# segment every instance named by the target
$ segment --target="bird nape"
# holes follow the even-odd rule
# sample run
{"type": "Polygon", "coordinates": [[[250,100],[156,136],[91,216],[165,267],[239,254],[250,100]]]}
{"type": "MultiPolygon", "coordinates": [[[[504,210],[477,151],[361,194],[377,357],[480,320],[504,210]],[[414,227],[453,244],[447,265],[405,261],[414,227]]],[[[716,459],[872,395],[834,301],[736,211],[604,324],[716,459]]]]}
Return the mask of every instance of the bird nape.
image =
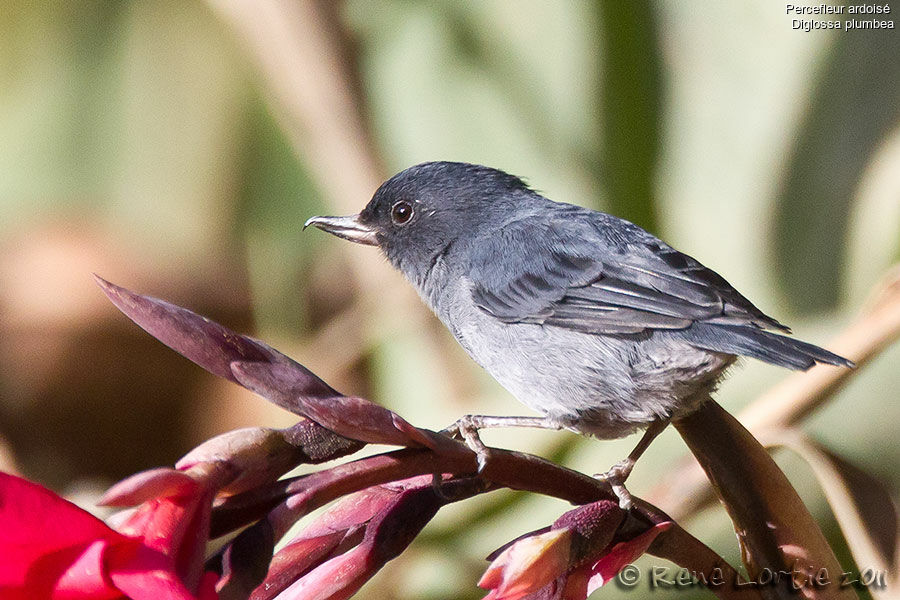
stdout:
{"type": "Polygon", "coordinates": [[[762,312],[719,275],[630,222],[605,213],[547,199],[529,188],[522,180],[497,169],[459,162],[429,162],[410,167],[383,183],[360,214],[346,217],[312,217],[306,223],[353,242],[378,246],[394,267],[401,271],[472,358],[524,404],[541,414],[541,418],[467,415],[444,431],[462,437],[477,454],[481,471],[490,455],[478,434],[479,429],[502,426],[520,426],[570,430],[604,439],[619,438],[646,427],[646,432],[632,453],[602,476],[609,481],[624,507],[632,504],[624,483],[639,456],[670,421],[690,413],[706,400],[737,356],[747,356],[790,369],[806,370],[819,363],[852,368],[852,362],[816,346],[772,331],[789,332],[788,328],[762,312]]]}

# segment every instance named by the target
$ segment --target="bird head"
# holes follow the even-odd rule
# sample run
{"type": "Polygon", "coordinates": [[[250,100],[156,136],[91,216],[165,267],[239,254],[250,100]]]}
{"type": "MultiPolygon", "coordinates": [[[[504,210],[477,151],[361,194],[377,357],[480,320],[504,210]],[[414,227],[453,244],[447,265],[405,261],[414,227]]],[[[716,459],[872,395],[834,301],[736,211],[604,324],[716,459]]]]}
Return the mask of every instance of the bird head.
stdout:
{"type": "Polygon", "coordinates": [[[344,217],[319,216],[309,219],[304,227],[311,225],[340,237],[357,243],[378,246],[392,263],[412,281],[420,281],[437,257],[451,245],[461,240],[472,239],[487,227],[502,226],[505,221],[524,207],[534,194],[521,179],[499,170],[473,164],[453,162],[428,162],[411,167],[394,176],[381,185],[365,208],[358,214],[344,217]]]}

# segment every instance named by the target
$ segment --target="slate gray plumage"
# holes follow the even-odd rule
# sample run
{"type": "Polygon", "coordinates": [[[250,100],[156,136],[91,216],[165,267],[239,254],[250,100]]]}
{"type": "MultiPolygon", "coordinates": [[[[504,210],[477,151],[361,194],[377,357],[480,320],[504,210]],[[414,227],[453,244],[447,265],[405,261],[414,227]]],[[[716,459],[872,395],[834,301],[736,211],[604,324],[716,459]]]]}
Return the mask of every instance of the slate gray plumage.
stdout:
{"type": "Polygon", "coordinates": [[[603,438],[621,437],[652,422],[680,417],[705,399],[736,356],[748,356],[791,369],[808,369],[818,362],[848,366],[851,362],[816,346],[767,330],[788,331],[786,327],[763,313],[718,274],[631,223],[607,214],[549,200],[529,188],[521,179],[498,170],[466,163],[434,162],[411,167],[385,182],[360,214],[352,217],[316,217],[307,222],[347,239],[379,246],[393,265],[405,275],[469,354],[522,402],[542,414],[554,425],[603,438]]]}

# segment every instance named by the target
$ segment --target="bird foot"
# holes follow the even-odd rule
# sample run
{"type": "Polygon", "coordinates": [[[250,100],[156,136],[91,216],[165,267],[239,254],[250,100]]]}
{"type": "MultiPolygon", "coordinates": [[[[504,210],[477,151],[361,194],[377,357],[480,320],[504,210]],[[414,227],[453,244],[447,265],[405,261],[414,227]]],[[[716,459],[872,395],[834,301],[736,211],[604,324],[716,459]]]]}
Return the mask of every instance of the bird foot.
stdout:
{"type": "Polygon", "coordinates": [[[431,485],[432,491],[439,500],[447,502],[452,501],[444,492],[442,486],[443,480],[443,476],[439,473],[432,473],[431,485]]]}
{"type": "Polygon", "coordinates": [[[490,456],[490,452],[480,438],[479,431],[483,426],[480,418],[476,415],[467,415],[462,417],[445,429],[441,430],[442,433],[454,438],[463,440],[470,449],[476,454],[477,466],[477,471],[479,475],[484,471],[490,456]]]}
{"type": "Polygon", "coordinates": [[[630,458],[626,458],[613,465],[606,473],[594,475],[594,477],[609,484],[619,500],[619,506],[625,510],[630,510],[633,506],[633,499],[630,493],[626,488],[624,484],[634,467],[635,461],[630,458]]]}

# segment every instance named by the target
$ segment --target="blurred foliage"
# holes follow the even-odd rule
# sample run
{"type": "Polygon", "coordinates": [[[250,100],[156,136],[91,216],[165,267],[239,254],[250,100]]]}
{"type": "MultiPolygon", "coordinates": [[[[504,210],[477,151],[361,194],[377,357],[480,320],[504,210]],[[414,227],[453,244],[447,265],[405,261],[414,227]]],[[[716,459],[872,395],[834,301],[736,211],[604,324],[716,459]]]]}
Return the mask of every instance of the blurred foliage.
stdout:
{"type": "MultiPolygon", "coordinates": [[[[209,5],[197,2],[116,3],[84,0],[62,3],[4,2],[0,30],[0,400],[0,433],[9,449],[9,467],[75,493],[77,481],[109,481],[152,465],[170,463],[193,444],[225,428],[290,421],[257,399],[213,380],[134,331],[95,290],[89,273],[171,300],[276,343],[346,392],[367,393],[422,427],[440,428],[464,412],[519,414],[524,409],[466,358],[439,325],[386,295],[371,299],[353,285],[352,261],[367,251],[315,233],[299,232],[305,217],[328,211],[321,176],[292,139],[245,42],[209,5]],[[395,328],[371,322],[373,305],[408,324],[395,328]],[[375,339],[350,342],[341,326],[372,331],[375,339]]],[[[428,159],[478,161],[522,175],[551,198],[613,211],[654,230],[726,277],[767,312],[790,323],[801,337],[820,344],[852,316],[879,275],[900,255],[900,157],[898,39],[894,33],[793,31],[782,7],[763,3],[613,2],[347,0],[336,12],[362,88],[364,119],[371,126],[378,156],[391,172],[428,159]]],[[[364,598],[474,598],[483,557],[498,544],[553,519],[566,508],[553,500],[496,495],[442,512],[421,541],[366,587],[364,598]]],[[[897,348],[886,353],[809,423],[810,432],[900,490],[900,448],[893,442],[900,406],[887,391],[900,387],[897,348]]],[[[586,472],[600,472],[627,452],[634,440],[598,443],[561,433],[496,431],[485,434],[489,443],[549,453],[571,443],[568,465],[586,472]]],[[[722,386],[719,398],[729,408],[741,407],[785,374],[775,368],[749,363],[722,386]]],[[[670,431],[653,445],[631,480],[637,493],[647,488],[685,448],[670,431]]],[[[733,560],[733,535],[721,513],[709,513],[688,526],[733,560]]],[[[817,492],[800,489],[830,520],[817,492]]],[[[628,594],[611,587],[604,597],[628,594]]]]}
{"type": "Polygon", "coordinates": [[[896,129],[900,113],[900,43],[900,37],[889,30],[880,30],[869,35],[838,36],[825,59],[827,63],[814,90],[798,131],[783,183],[777,199],[775,226],[775,263],[778,279],[796,308],[804,311],[830,309],[839,302],[841,281],[847,254],[845,247],[856,188],[875,152],[896,129]]]}
{"type": "Polygon", "coordinates": [[[603,100],[597,119],[603,124],[602,148],[594,161],[598,166],[597,178],[607,190],[608,210],[641,226],[654,233],[659,233],[655,207],[655,170],[660,148],[663,95],[661,55],[656,12],[650,1],[621,2],[603,0],[596,3],[599,10],[604,68],[601,89],[603,100]]]}
{"type": "Polygon", "coordinates": [[[257,96],[250,106],[243,149],[235,236],[246,241],[247,262],[253,298],[253,311],[264,319],[268,327],[284,331],[300,331],[314,327],[315,323],[310,321],[312,306],[302,283],[309,279],[315,255],[312,248],[316,240],[311,236],[297,236],[297,226],[308,218],[309,211],[325,211],[327,207],[316,201],[321,195],[266,109],[262,99],[257,96]],[[308,202],[298,202],[297,198],[308,198],[308,202]]]}

